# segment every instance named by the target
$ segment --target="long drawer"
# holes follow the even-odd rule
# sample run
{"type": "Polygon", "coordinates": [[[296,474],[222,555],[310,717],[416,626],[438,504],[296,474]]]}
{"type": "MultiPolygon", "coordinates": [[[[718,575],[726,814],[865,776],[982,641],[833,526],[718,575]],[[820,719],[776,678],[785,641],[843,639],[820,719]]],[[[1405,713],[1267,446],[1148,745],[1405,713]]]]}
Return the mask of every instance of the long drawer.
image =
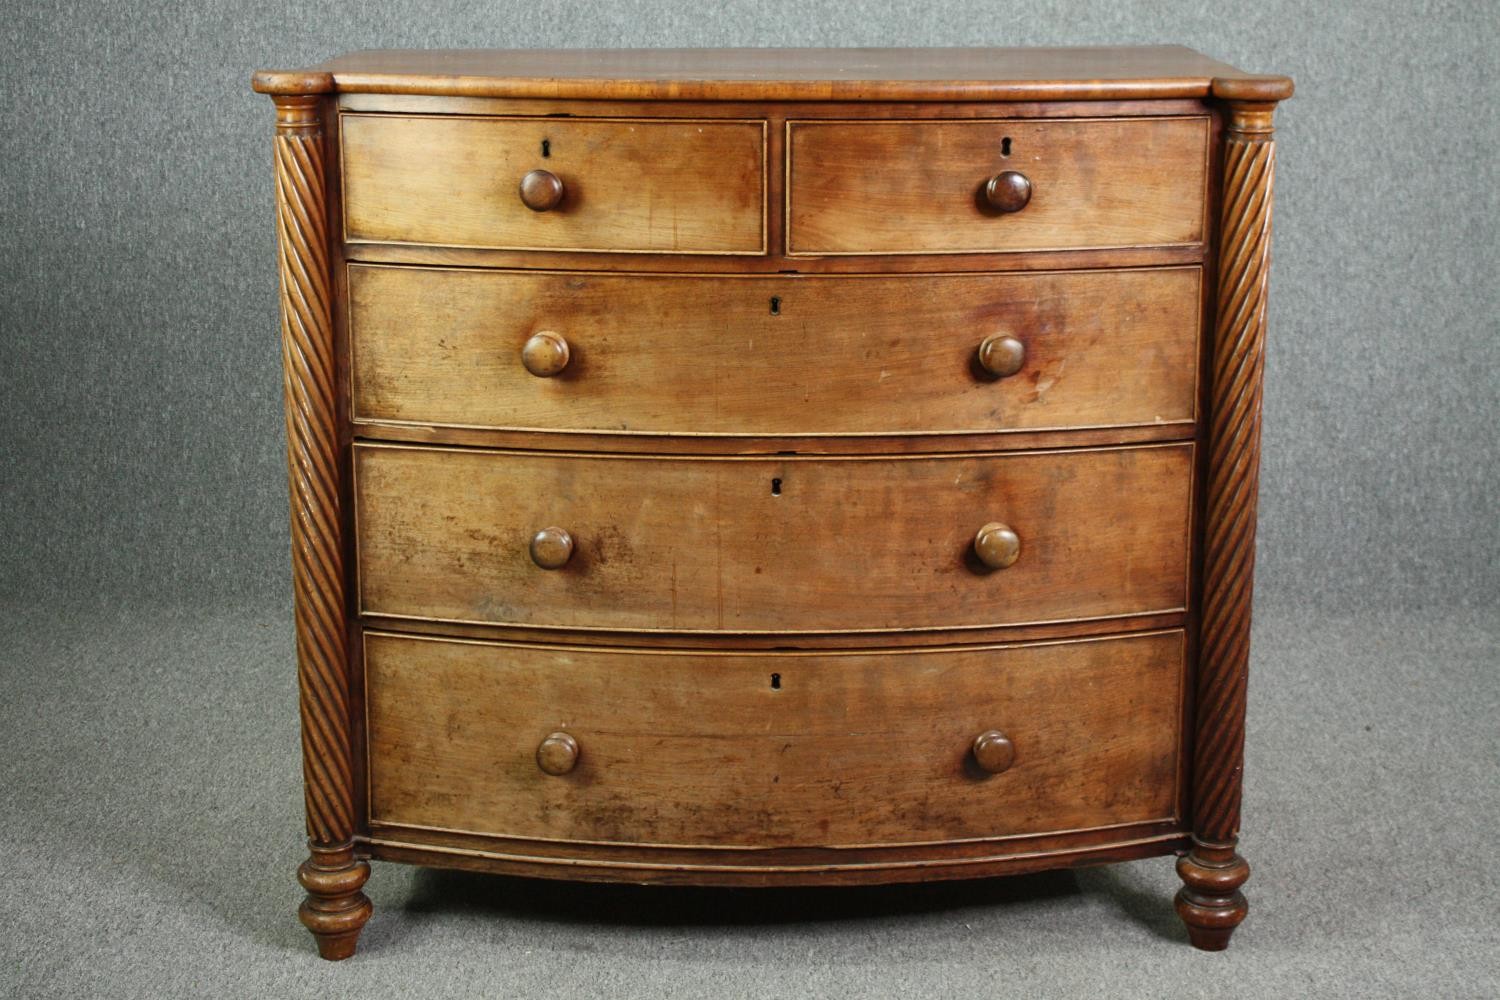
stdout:
{"type": "Polygon", "coordinates": [[[1195,412],[1201,269],[1194,267],[1084,272],[876,277],[608,275],[571,272],[492,271],[355,264],[348,271],[352,342],[353,409],[356,420],[554,431],[745,435],[959,433],[1192,422],[1195,412]]]}
{"type": "Polygon", "coordinates": [[[974,627],[1179,611],[1186,603],[1192,444],[911,458],[664,458],[508,452],[367,444],[355,448],[355,490],[360,601],[365,613],[441,620],[565,628],[724,632],[841,632],[974,627]],[[1006,568],[989,568],[976,551],[976,537],[991,524],[1010,529],[1020,550],[1011,553],[1002,532],[987,532],[989,557],[1015,556],[1006,568]]]}
{"type": "Polygon", "coordinates": [[[1204,237],[1209,131],[1208,117],[1175,118],[865,122],[792,122],[788,123],[787,211],[788,253],[807,255],[997,252],[1201,244],[1204,237]]]}
{"type": "Polygon", "coordinates": [[[765,124],[758,121],[715,121],[523,118],[364,114],[346,113],[341,116],[344,221],[348,240],[516,249],[729,254],[765,253],[766,184],[765,124]],[[543,179],[532,197],[551,195],[547,203],[523,202],[522,185],[529,175],[543,179]]]}
{"type": "Polygon", "coordinates": [[[549,647],[366,634],[370,821],[532,839],[728,847],[898,844],[989,838],[1168,819],[1176,813],[1184,643],[1180,630],[1099,640],[894,653],[744,654],[549,647]]]}

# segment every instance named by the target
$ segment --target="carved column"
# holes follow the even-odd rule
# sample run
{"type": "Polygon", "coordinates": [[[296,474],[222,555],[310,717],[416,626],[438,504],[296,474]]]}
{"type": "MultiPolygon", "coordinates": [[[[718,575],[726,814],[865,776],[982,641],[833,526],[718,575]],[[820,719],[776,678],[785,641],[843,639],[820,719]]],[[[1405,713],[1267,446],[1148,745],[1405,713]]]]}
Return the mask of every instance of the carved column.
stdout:
{"type": "Polygon", "coordinates": [[[255,88],[271,95],[276,107],[275,164],[278,255],[280,278],[281,332],[290,493],[292,557],[306,815],[311,858],[299,868],[299,880],[308,893],[298,915],[315,937],[321,957],[332,960],[350,957],[373,907],[361,890],[369,874],[369,864],[354,857],[352,839],[355,829],[350,707],[350,682],[344,578],[335,352],[326,170],[321,98],[333,85],[325,74],[257,74],[255,88]]]}
{"type": "Polygon", "coordinates": [[[1193,849],[1178,861],[1177,871],[1185,884],[1175,901],[1195,947],[1221,951],[1249,908],[1240,888],[1249,876],[1249,866],[1235,851],[1239,825],[1258,481],[1274,150],[1271,123],[1276,101],[1231,100],[1224,147],[1222,214],[1218,260],[1218,294],[1212,362],[1201,635],[1196,692],[1196,733],[1193,769],[1193,849]]]}

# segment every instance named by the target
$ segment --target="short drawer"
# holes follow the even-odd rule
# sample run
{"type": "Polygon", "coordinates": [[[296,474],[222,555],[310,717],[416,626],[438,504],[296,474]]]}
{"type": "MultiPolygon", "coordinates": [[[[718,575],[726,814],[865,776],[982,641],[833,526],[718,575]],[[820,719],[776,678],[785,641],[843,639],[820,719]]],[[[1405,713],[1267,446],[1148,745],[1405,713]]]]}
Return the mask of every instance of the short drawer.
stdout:
{"type": "Polygon", "coordinates": [[[1204,240],[1209,124],[1207,117],[1176,118],[788,123],[788,253],[810,255],[963,253],[1191,245],[1204,240]],[[996,178],[995,203],[985,192],[996,178]]]}
{"type": "Polygon", "coordinates": [[[468,270],[355,264],[348,271],[353,357],[353,404],[355,419],[523,430],[664,434],[791,435],[971,433],[1192,422],[1195,412],[1201,269],[1197,266],[1140,270],[914,276],[677,276],[468,270]]]}
{"type": "Polygon", "coordinates": [[[722,847],[887,845],[990,838],[1172,819],[1176,814],[1185,643],[1181,631],[1095,640],[897,653],[683,653],[528,646],[367,633],[364,640],[370,822],[541,840],[722,847]],[[975,738],[994,732],[996,737],[976,756],[975,738]]]}
{"type": "MultiPolygon", "coordinates": [[[[355,484],[361,610],[369,614],[540,627],[707,632],[828,632],[977,627],[1177,611],[1185,606],[1193,447],[1187,444],[916,458],[667,458],[528,453],[371,444],[356,445],[355,484]],[[1020,549],[1007,568],[991,569],[976,555],[976,538],[989,523],[1008,526],[1020,549]]],[[[1011,555],[1005,532],[990,531],[983,549],[993,559],[1011,555]]]]}
{"type": "Polygon", "coordinates": [[[765,127],[763,122],[459,117],[344,113],[340,118],[346,239],[353,241],[407,243],[506,249],[725,254],[759,254],[765,251],[765,127]],[[557,180],[557,205],[537,211],[522,201],[521,180],[534,171],[545,171],[557,180]]]}

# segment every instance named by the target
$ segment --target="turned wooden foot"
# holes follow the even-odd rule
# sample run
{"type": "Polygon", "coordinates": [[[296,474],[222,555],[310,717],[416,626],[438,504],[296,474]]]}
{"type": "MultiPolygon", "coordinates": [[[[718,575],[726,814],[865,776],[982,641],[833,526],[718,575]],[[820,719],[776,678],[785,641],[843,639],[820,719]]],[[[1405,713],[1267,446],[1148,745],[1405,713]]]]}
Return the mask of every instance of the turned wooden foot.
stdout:
{"type": "Polygon", "coordinates": [[[1236,853],[1233,844],[1213,844],[1195,841],[1191,851],[1178,859],[1177,871],[1184,884],[1175,899],[1176,910],[1187,927],[1191,945],[1202,950],[1217,951],[1226,949],[1233,931],[1247,917],[1248,902],[1239,890],[1251,873],[1248,863],[1236,853]]]}
{"type": "Polygon", "coordinates": [[[372,904],[361,890],[371,872],[367,862],[355,859],[352,846],[347,844],[329,847],[314,844],[310,846],[312,856],[299,867],[298,880],[309,893],[299,909],[299,919],[315,937],[320,957],[333,961],[345,959],[354,954],[359,933],[373,912],[372,904]]]}

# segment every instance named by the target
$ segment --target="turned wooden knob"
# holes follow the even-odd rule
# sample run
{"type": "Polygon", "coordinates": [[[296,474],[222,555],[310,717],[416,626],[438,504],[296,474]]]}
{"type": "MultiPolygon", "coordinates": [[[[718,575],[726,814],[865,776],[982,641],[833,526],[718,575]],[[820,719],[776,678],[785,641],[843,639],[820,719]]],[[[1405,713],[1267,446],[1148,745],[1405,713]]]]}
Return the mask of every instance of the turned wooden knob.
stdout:
{"type": "Polygon", "coordinates": [[[535,564],[542,569],[553,570],[563,567],[570,559],[574,549],[574,543],[569,532],[559,527],[548,527],[536,532],[530,544],[530,555],[535,564]]]}
{"type": "Polygon", "coordinates": [[[983,564],[992,569],[1004,569],[1015,563],[1020,555],[1020,540],[1017,534],[1007,525],[996,521],[983,526],[976,534],[973,544],[973,552],[983,564]]]}
{"type": "Polygon", "coordinates": [[[1029,203],[1032,193],[1031,181],[1023,173],[1007,170],[992,177],[984,184],[983,193],[986,203],[995,210],[1002,213],[1011,213],[1020,211],[1029,203]]]}
{"type": "Polygon", "coordinates": [[[1010,768],[1014,762],[1015,750],[1012,741],[999,730],[991,730],[981,734],[975,738],[972,747],[973,756],[979,767],[988,773],[1000,773],[1010,768]]]}
{"type": "Polygon", "coordinates": [[[553,732],[539,744],[536,753],[537,764],[542,771],[551,775],[563,775],[573,770],[577,763],[579,752],[577,741],[569,734],[562,732],[553,732]]]}
{"type": "Polygon", "coordinates": [[[537,212],[544,212],[554,209],[562,202],[564,195],[564,184],[558,176],[549,171],[539,169],[528,172],[522,179],[519,186],[520,199],[530,209],[537,212]]]}
{"type": "Polygon", "coordinates": [[[990,374],[998,378],[1008,377],[1016,374],[1024,364],[1026,351],[1023,343],[1013,336],[998,334],[986,338],[981,344],[978,350],[978,359],[982,368],[990,374]]]}
{"type": "Polygon", "coordinates": [[[570,360],[570,347],[565,338],[559,334],[549,331],[540,331],[529,338],[523,346],[521,354],[523,364],[527,371],[536,377],[545,378],[556,376],[566,368],[570,360]]]}

